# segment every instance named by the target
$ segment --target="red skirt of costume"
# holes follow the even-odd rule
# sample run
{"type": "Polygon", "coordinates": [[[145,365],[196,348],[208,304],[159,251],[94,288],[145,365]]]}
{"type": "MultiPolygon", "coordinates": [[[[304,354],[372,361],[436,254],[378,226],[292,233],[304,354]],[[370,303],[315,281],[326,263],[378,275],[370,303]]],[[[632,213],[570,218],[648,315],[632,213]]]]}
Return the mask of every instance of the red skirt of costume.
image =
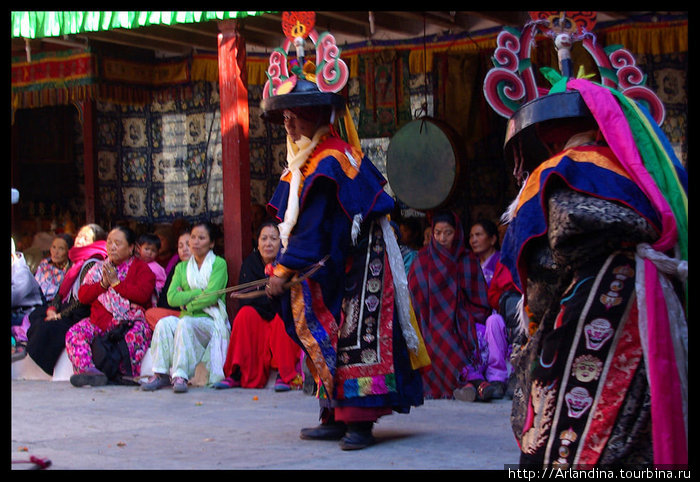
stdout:
{"type": "Polygon", "coordinates": [[[276,368],[279,372],[280,377],[285,383],[289,383],[300,373],[299,362],[301,354],[301,348],[287,335],[282,319],[277,315],[270,321],[265,321],[252,306],[242,306],[233,322],[224,371],[225,376],[230,377],[237,365],[240,369],[241,375],[241,386],[245,388],[262,388],[267,384],[271,369],[276,368]]]}

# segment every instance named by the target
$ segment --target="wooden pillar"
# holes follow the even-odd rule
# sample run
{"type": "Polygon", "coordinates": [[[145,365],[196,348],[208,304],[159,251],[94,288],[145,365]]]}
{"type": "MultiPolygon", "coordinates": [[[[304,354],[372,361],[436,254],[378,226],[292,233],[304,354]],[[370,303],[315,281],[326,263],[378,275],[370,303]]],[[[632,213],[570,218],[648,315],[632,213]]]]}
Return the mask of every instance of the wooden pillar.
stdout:
{"type": "MultiPolygon", "coordinates": [[[[249,117],[245,41],[238,30],[236,21],[219,22],[218,54],[222,148],[223,204],[224,256],[227,262],[230,286],[237,284],[242,261],[252,250],[252,235],[249,140],[249,117]]],[[[229,317],[233,315],[233,305],[228,298],[229,317]]]]}
{"type": "MultiPolygon", "coordinates": [[[[96,223],[96,191],[97,187],[96,178],[96,172],[97,174],[94,144],[95,123],[94,108],[94,101],[91,100],[81,101],[79,107],[82,111],[83,123],[82,121],[83,144],[84,151],[83,155],[84,173],[85,203],[85,223],[96,223]]],[[[109,229],[108,225],[103,228],[109,229]]]]}

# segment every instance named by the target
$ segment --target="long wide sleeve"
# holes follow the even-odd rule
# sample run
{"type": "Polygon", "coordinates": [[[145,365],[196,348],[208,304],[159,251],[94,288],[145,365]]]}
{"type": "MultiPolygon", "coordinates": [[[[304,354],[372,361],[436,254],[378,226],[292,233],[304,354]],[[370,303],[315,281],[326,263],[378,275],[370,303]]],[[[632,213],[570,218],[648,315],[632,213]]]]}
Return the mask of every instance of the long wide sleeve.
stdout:
{"type": "Polygon", "coordinates": [[[174,270],[173,278],[168,288],[167,297],[168,303],[170,306],[177,307],[184,310],[185,305],[191,301],[191,300],[202,293],[202,289],[191,289],[187,281],[187,262],[182,262],[177,264],[174,270]]]}
{"type": "MultiPolygon", "coordinates": [[[[209,281],[206,288],[201,294],[220,290],[226,287],[228,280],[227,266],[225,260],[222,258],[217,256],[213,265],[209,281]]],[[[219,294],[214,295],[203,296],[186,304],[185,308],[187,312],[198,312],[209,306],[216,304],[218,300],[223,295],[219,294]]]]}
{"type": "Polygon", "coordinates": [[[182,307],[181,316],[202,316],[204,308],[216,304],[218,299],[225,295],[213,295],[196,298],[204,293],[220,290],[226,287],[228,280],[228,275],[226,261],[222,258],[217,256],[212,266],[212,270],[208,284],[205,290],[195,288],[191,288],[187,280],[187,263],[179,263],[175,268],[175,274],[168,290],[168,303],[172,306],[177,306],[182,307]]]}

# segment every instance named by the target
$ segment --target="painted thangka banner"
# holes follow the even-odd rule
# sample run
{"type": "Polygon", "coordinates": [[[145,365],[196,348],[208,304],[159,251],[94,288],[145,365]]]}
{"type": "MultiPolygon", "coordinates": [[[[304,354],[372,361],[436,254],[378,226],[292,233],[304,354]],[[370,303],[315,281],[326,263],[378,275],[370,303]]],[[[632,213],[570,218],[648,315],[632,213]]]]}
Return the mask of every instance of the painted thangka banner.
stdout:
{"type": "Polygon", "coordinates": [[[188,191],[187,178],[183,169],[175,167],[167,167],[163,169],[164,181],[164,200],[165,212],[169,214],[174,213],[181,214],[189,211],[189,207],[187,203],[188,197],[188,191]]]}
{"type": "Polygon", "coordinates": [[[221,135],[218,92],[214,83],[199,82],[192,84],[193,95],[183,100],[156,100],[146,105],[118,105],[105,102],[97,102],[99,132],[97,136],[98,162],[98,206],[104,219],[111,222],[121,219],[128,219],[147,224],[166,223],[180,216],[192,220],[205,218],[218,223],[222,215],[221,135]]]}

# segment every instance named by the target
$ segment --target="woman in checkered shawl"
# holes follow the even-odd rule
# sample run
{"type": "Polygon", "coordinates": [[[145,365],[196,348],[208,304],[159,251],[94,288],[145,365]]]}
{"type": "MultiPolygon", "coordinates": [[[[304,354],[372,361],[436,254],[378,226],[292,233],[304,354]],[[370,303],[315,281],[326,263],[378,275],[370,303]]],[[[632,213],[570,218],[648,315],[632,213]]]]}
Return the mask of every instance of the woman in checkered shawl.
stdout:
{"type": "Polygon", "coordinates": [[[452,212],[435,214],[432,222],[433,234],[429,244],[421,250],[412,265],[408,278],[413,304],[432,363],[423,373],[424,395],[428,398],[452,398],[454,390],[477,378],[479,372],[476,368],[480,362],[476,329],[476,323],[484,323],[490,311],[487,298],[487,286],[476,257],[465,245],[463,229],[458,217],[452,212]]]}

